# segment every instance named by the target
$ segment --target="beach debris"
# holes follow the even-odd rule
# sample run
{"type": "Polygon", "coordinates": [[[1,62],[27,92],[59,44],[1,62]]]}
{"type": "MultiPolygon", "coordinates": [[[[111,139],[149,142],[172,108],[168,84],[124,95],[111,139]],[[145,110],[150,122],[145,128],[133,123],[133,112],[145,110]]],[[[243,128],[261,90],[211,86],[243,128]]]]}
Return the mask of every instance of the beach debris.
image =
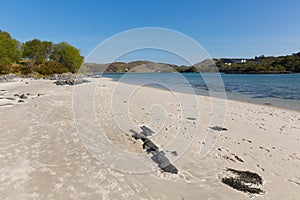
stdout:
{"type": "Polygon", "coordinates": [[[213,130],[218,131],[227,131],[228,129],[223,127],[217,126],[213,126],[215,127],[209,127],[213,130]]]}
{"type": "Polygon", "coordinates": [[[231,174],[227,177],[224,177],[221,179],[222,183],[226,184],[234,189],[250,194],[261,194],[265,192],[260,188],[259,187],[263,185],[263,180],[261,176],[256,173],[248,171],[242,171],[230,168],[227,168],[226,171],[231,174]]]}
{"type": "MultiPolygon", "coordinates": [[[[159,147],[152,142],[149,138],[146,137],[151,136],[155,133],[152,130],[145,126],[141,126],[142,132],[139,133],[133,130],[131,130],[129,131],[133,134],[131,135],[135,140],[139,140],[140,139],[143,143],[142,147],[149,153],[153,154],[152,155],[151,159],[156,163],[157,163],[159,168],[166,172],[176,174],[178,173],[178,169],[172,164],[170,162],[168,158],[166,157],[165,152],[159,150],[159,147]]],[[[175,150],[176,154],[177,156],[177,152],[175,150]]]]}
{"type": "Polygon", "coordinates": [[[71,79],[61,80],[56,80],[54,83],[54,84],[62,86],[63,85],[75,85],[85,83],[91,82],[89,80],[81,79],[77,79],[69,78],[71,79]]]}

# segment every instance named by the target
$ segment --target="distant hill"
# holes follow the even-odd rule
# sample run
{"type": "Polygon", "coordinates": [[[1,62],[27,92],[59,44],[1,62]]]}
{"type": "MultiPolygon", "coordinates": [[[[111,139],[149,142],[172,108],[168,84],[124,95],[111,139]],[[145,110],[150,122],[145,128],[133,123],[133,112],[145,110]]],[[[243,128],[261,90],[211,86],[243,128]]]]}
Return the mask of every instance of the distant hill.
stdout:
{"type": "Polygon", "coordinates": [[[214,60],[210,60],[208,59],[193,65],[195,66],[180,66],[172,64],[164,63],[159,63],[148,61],[135,61],[127,63],[125,62],[114,62],[110,64],[85,63],[84,66],[86,67],[86,71],[89,73],[103,72],[108,73],[123,73],[128,72],[137,73],[158,72],[196,72],[200,71],[207,72],[214,72],[218,71],[215,65],[215,64],[214,60]]]}
{"type": "Polygon", "coordinates": [[[177,71],[178,66],[172,64],[162,63],[157,63],[149,61],[134,61],[129,63],[121,62],[116,62],[109,64],[86,63],[84,65],[89,73],[101,72],[110,73],[118,73],[133,72],[138,73],[145,72],[143,73],[150,72],[170,72],[177,71]]]}
{"type": "Polygon", "coordinates": [[[131,72],[135,73],[144,72],[179,72],[183,73],[194,72],[218,72],[216,71],[227,73],[300,73],[300,52],[291,55],[274,57],[272,56],[264,57],[266,56],[259,56],[251,59],[239,58],[231,58],[209,59],[204,60],[192,66],[178,66],[173,64],[150,62],[152,61],[136,61],[127,63],[123,62],[116,62],[109,64],[85,63],[86,70],[90,73],[100,72],[111,73],[120,73],[131,72]]]}

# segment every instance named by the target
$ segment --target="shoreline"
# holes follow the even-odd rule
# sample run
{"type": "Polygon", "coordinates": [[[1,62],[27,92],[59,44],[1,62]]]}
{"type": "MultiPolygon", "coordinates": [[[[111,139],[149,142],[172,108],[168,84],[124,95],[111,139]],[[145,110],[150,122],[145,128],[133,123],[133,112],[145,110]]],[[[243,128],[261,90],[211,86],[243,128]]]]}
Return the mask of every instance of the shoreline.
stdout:
{"type": "MultiPolygon", "coordinates": [[[[225,99],[241,102],[245,102],[258,105],[264,105],[273,107],[278,108],[287,109],[292,111],[296,111],[300,112],[300,100],[290,99],[279,98],[254,96],[237,92],[225,92],[226,97],[225,99]]],[[[7,82],[12,82],[24,80],[56,80],[52,78],[37,78],[39,79],[33,78],[19,77],[9,74],[11,75],[7,75],[8,77],[12,75],[13,79],[7,82]]],[[[209,97],[209,95],[203,94],[209,92],[199,89],[193,87],[193,88],[197,94],[195,95],[205,96],[209,97]],[[198,89],[198,94],[197,92],[198,89]]],[[[78,76],[74,74],[67,73],[65,77],[64,75],[60,78],[76,77],[78,76]]],[[[87,77],[80,75],[77,77],[82,78],[85,77],[85,79],[90,79],[92,75],[88,75],[87,77]]],[[[101,78],[101,79],[105,78],[109,78],[116,82],[119,82],[113,78],[109,77],[101,77],[101,78]]],[[[148,87],[160,89],[164,90],[164,88],[155,87],[151,86],[146,86],[148,87]]],[[[113,73],[110,72],[106,74],[125,74],[123,73],[113,73]]],[[[141,72],[139,72],[134,72],[131,74],[137,74],[141,72]]],[[[176,91],[174,92],[180,92],[185,93],[187,92],[181,91],[176,91]]],[[[135,85],[135,83],[127,83],[130,84],[135,85]]],[[[2,83],[6,83],[4,82],[0,82],[0,84],[2,83]]],[[[158,72],[160,73],[164,73],[165,72],[158,72]]],[[[167,72],[165,73],[170,73],[171,72],[167,72]]],[[[96,78],[100,78],[100,77],[95,77],[96,78]]],[[[292,74],[296,74],[298,73],[294,73],[292,74]]],[[[126,72],[129,73],[131,72],[126,72]]],[[[56,76],[59,77],[61,76],[56,76]]]]}
{"type": "MultiPolygon", "coordinates": [[[[300,100],[289,99],[275,98],[268,97],[258,98],[251,97],[250,95],[245,95],[240,93],[226,92],[225,91],[226,98],[222,98],[222,99],[227,100],[241,102],[252,104],[265,106],[283,109],[288,109],[288,110],[300,112],[300,100]]],[[[151,86],[146,85],[145,87],[153,88],[154,89],[165,90],[167,89],[151,86]]],[[[194,95],[209,97],[211,97],[211,96],[203,94],[197,94],[197,90],[196,93],[192,93],[194,95]]],[[[108,78],[117,83],[118,83],[118,80],[114,80],[113,78],[106,77],[102,77],[102,79],[104,78],[108,78]]],[[[175,92],[179,92],[187,94],[192,94],[187,92],[177,91],[173,91],[175,92]]],[[[138,84],[132,83],[125,83],[127,84],[136,85],[138,84]]],[[[208,91],[203,91],[206,92],[208,91]]]]}

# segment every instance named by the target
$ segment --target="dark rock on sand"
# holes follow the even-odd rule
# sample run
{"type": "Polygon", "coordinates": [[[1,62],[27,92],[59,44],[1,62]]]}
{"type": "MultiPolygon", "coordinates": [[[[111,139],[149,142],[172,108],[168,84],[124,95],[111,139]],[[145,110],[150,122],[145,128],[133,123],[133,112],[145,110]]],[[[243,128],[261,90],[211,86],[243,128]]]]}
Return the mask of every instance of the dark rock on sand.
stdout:
{"type": "Polygon", "coordinates": [[[213,130],[218,131],[227,131],[228,129],[223,127],[215,126],[213,127],[209,127],[213,130]]]}
{"type": "Polygon", "coordinates": [[[133,134],[131,136],[136,140],[141,139],[146,137],[142,134],[140,133],[135,132],[137,131],[131,130],[129,131],[133,134]]]}
{"type": "Polygon", "coordinates": [[[173,165],[172,165],[167,157],[166,157],[164,152],[162,151],[161,151],[156,154],[152,156],[152,160],[158,164],[158,167],[167,172],[176,174],[178,173],[178,169],[173,165]]]}
{"type": "Polygon", "coordinates": [[[59,85],[75,85],[85,83],[91,82],[90,81],[83,79],[67,79],[65,80],[58,80],[54,82],[54,84],[59,85]]]}
{"type": "Polygon", "coordinates": [[[173,156],[177,156],[178,155],[177,151],[171,151],[171,153],[173,156]]]}
{"type": "Polygon", "coordinates": [[[19,96],[19,98],[23,99],[27,99],[27,96],[25,94],[21,94],[23,95],[19,96]]]}
{"type": "Polygon", "coordinates": [[[234,155],[235,159],[241,162],[244,162],[241,158],[236,155],[235,156],[234,155]]]}
{"type": "Polygon", "coordinates": [[[142,129],[142,134],[146,136],[146,137],[151,136],[155,133],[149,128],[145,126],[141,126],[140,128],[142,129]]]}
{"type": "Polygon", "coordinates": [[[188,120],[196,120],[196,118],[192,117],[187,117],[188,120]]]}
{"type": "MultiPolygon", "coordinates": [[[[141,139],[143,142],[143,149],[146,149],[149,154],[150,152],[153,156],[151,157],[153,161],[157,163],[159,168],[161,168],[163,171],[176,174],[178,173],[178,169],[173,165],[172,165],[167,157],[166,157],[164,152],[159,150],[159,147],[157,146],[148,138],[146,137],[153,135],[154,133],[152,130],[145,126],[140,127],[142,130],[141,134],[136,132],[137,131],[131,130],[130,131],[132,134],[132,138],[133,136],[136,140],[141,139]]],[[[177,156],[177,152],[175,150],[176,154],[177,156]]]]}
{"type": "Polygon", "coordinates": [[[148,150],[152,153],[156,153],[159,152],[159,149],[150,139],[146,138],[142,138],[143,143],[144,141],[143,145],[143,149],[147,149],[148,150]]]}

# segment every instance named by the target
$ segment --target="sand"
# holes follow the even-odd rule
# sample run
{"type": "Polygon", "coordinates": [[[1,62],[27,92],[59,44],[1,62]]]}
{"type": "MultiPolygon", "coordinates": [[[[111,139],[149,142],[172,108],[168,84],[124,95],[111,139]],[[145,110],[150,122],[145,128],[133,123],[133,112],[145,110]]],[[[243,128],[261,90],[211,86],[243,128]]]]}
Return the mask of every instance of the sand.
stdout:
{"type": "Polygon", "coordinates": [[[0,135],[0,199],[179,199],[280,199],[297,199],[300,195],[300,112],[287,110],[264,105],[257,105],[229,100],[224,101],[208,97],[177,93],[146,87],[138,87],[102,78],[90,80],[93,82],[75,86],[57,86],[48,80],[26,80],[0,84],[0,135]],[[161,171],[142,148],[142,143],[133,139],[129,130],[139,131],[141,125],[145,125],[157,133],[150,139],[166,152],[171,161],[179,170],[179,174],[171,174],[161,171]],[[262,194],[252,195],[238,191],[222,183],[221,178],[227,175],[226,168],[255,172],[263,178],[262,194]],[[227,128],[222,131],[215,131],[210,128],[215,125],[227,128]],[[22,103],[16,95],[26,94],[27,98],[22,103]],[[200,154],[203,149],[208,149],[208,155],[200,154]],[[226,106],[225,113],[221,109],[224,102],[226,106]],[[111,146],[102,143],[105,138],[111,146]],[[219,105],[221,110],[212,112],[219,105]],[[108,150],[108,146],[117,148],[108,150]]]}

